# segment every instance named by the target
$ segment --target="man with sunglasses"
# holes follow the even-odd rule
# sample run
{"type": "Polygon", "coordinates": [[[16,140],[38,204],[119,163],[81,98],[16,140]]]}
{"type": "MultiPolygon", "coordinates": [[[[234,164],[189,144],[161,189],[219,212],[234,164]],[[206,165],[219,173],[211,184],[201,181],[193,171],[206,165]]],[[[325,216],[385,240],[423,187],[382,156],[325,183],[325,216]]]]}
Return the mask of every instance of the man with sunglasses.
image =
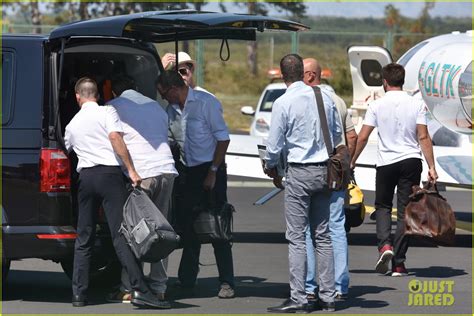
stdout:
{"type": "MultiPolygon", "coordinates": [[[[195,85],[194,79],[193,75],[196,67],[196,63],[190,56],[190,55],[184,52],[178,52],[178,72],[186,83],[190,87],[195,90],[206,92],[212,95],[212,93],[201,87],[195,85]]],[[[174,66],[176,63],[176,55],[171,53],[167,53],[163,56],[162,61],[163,67],[168,70],[174,70],[174,66]]]]}
{"type": "MultiPolygon", "coordinates": [[[[160,96],[169,102],[167,109],[169,124],[170,138],[179,144],[179,160],[183,163],[184,167],[176,181],[175,190],[175,211],[177,223],[182,230],[183,252],[178,272],[178,278],[182,289],[190,291],[194,288],[199,270],[199,258],[201,246],[193,228],[193,209],[211,198],[215,199],[214,204],[219,206],[227,201],[227,177],[224,159],[230,140],[228,130],[223,117],[221,104],[212,94],[194,89],[187,83],[182,75],[172,70],[167,70],[160,74],[155,82],[160,96]]],[[[231,243],[228,241],[212,242],[219,274],[220,286],[218,294],[219,298],[234,298],[234,276],[231,243]]]]}

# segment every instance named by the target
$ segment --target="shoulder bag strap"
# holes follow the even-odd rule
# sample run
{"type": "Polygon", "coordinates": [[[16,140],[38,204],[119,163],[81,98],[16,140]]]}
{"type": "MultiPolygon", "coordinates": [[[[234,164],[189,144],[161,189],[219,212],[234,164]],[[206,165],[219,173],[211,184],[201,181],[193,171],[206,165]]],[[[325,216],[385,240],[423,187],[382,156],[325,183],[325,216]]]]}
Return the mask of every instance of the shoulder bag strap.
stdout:
{"type": "Polygon", "coordinates": [[[321,126],[325,144],[327,149],[328,155],[330,158],[333,154],[333,150],[331,147],[331,142],[329,134],[329,129],[327,121],[327,119],[324,107],[324,103],[322,97],[320,88],[314,85],[313,89],[316,97],[316,103],[318,110],[320,121],[321,126]]]}

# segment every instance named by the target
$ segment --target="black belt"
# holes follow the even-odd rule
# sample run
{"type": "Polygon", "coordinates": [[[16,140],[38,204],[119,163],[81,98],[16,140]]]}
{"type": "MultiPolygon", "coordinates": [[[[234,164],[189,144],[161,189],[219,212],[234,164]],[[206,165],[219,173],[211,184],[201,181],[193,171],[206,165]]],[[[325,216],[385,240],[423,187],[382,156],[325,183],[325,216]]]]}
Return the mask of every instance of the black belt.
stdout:
{"type": "Polygon", "coordinates": [[[294,167],[298,167],[315,166],[327,166],[327,162],[319,162],[315,163],[289,163],[290,166],[294,167]]]}
{"type": "Polygon", "coordinates": [[[96,166],[88,167],[84,167],[80,170],[82,171],[91,170],[99,170],[97,169],[104,170],[121,170],[121,167],[117,165],[118,166],[101,165],[94,165],[96,166]]]}

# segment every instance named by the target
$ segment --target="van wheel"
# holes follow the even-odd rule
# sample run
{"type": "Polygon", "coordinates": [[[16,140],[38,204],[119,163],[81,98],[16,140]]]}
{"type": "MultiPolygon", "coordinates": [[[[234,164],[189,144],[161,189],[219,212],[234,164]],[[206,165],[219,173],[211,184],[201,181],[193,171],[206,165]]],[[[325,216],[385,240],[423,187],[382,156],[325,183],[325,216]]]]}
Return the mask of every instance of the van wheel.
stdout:
{"type": "MultiPolygon", "coordinates": [[[[90,268],[89,279],[91,286],[100,287],[113,287],[120,284],[121,280],[121,265],[117,258],[107,258],[104,256],[99,256],[97,255],[92,257],[90,268]]],[[[74,256],[69,257],[60,261],[63,270],[72,281],[73,273],[73,266],[74,256]]]]}

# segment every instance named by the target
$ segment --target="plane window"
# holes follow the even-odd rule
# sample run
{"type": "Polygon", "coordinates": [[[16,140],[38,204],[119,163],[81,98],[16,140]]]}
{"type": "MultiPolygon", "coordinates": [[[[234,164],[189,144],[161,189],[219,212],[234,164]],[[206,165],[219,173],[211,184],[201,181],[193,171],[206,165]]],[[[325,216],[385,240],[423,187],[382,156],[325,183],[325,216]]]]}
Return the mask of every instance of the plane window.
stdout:
{"type": "Polygon", "coordinates": [[[7,125],[9,122],[11,117],[12,109],[13,81],[14,83],[14,58],[13,53],[3,51],[2,54],[2,113],[1,111],[2,119],[2,125],[7,125]]]}
{"type": "Polygon", "coordinates": [[[418,44],[408,51],[407,53],[402,56],[398,62],[398,64],[402,65],[403,67],[407,67],[406,66],[413,56],[422,48],[429,43],[426,41],[418,44]]]}
{"type": "Polygon", "coordinates": [[[277,89],[275,90],[267,90],[263,99],[261,105],[260,111],[267,112],[271,112],[274,101],[277,99],[285,93],[286,89],[277,89]]]}
{"type": "Polygon", "coordinates": [[[468,73],[472,73],[472,66],[473,63],[472,60],[466,69],[465,72],[468,73]]]}
{"type": "Polygon", "coordinates": [[[363,79],[365,83],[369,86],[381,86],[382,84],[382,67],[380,63],[376,60],[370,60],[366,59],[368,60],[362,60],[361,63],[361,70],[363,79]]]}

